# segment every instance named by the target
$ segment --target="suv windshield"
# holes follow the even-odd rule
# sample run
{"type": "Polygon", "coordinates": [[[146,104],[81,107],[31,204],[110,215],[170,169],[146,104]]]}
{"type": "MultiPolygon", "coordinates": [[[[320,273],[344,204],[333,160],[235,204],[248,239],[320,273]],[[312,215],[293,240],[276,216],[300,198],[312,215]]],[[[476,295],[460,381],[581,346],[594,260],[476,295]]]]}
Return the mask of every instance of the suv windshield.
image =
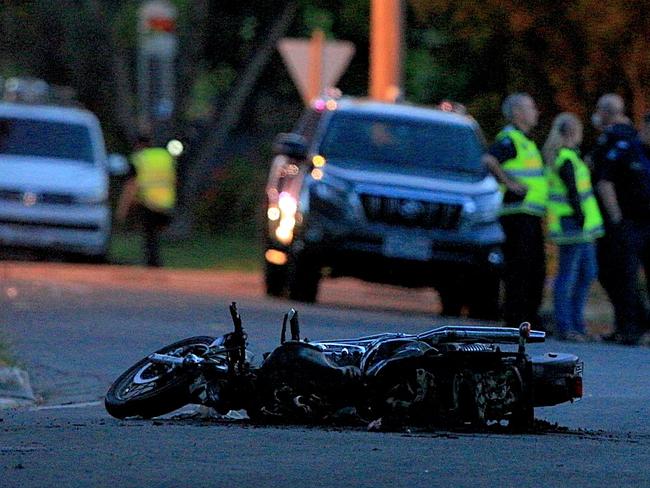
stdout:
{"type": "Polygon", "coordinates": [[[90,163],[94,161],[90,136],[88,129],[84,125],[31,119],[8,118],[2,117],[0,121],[0,154],[8,154],[22,156],[32,156],[48,158],[82,160],[90,163]]]}
{"type": "Polygon", "coordinates": [[[481,162],[483,149],[482,144],[476,132],[471,126],[432,121],[407,119],[394,117],[380,117],[339,112],[333,115],[319,151],[324,157],[329,158],[397,164],[403,167],[457,173],[484,174],[486,170],[481,162]]]}

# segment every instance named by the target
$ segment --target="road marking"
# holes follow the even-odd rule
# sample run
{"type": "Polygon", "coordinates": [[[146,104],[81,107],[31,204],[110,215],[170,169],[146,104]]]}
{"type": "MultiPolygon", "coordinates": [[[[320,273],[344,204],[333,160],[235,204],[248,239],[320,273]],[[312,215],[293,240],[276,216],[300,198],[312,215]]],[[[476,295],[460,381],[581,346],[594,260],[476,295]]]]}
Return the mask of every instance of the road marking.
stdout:
{"type": "Polygon", "coordinates": [[[33,407],[32,410],[38,410],[36,411],[45,410],[55,410],[77,408],[85,408],[98,406],[103,405],[103,401],[95,401],[91,402],[87,402],[66,404],[54,405],[49,405],[33,407]]]}

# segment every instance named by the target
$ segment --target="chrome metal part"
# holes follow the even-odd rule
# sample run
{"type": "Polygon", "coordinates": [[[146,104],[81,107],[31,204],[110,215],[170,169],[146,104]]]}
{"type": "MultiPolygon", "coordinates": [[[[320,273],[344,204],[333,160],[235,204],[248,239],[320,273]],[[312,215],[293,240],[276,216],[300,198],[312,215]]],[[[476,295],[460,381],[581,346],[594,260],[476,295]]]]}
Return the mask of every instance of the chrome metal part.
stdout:
{"type": "MultiPolygon", "coordinates": [[[[518,344],[520,340],[520,332],[518,328],[474,326],[445,326],[422,333],[418,335],[417,339],[434,344],[449,342],[468,343],[507,343],[518,344]]],[[[545,332],[531,330],[527,342],[532,343],[540,343],[545,341],[545,332]]]]}

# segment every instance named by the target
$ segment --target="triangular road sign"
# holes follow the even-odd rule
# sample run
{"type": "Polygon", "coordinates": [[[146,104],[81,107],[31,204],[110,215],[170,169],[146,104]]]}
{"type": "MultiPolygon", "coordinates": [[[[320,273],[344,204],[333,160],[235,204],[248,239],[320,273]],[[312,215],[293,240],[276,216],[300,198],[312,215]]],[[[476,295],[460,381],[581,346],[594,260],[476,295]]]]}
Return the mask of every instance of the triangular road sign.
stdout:
{"type": "MultiPolygon", "coordinates": [[[[289,38],[279,40],[278,49],[293,80],[306,103],[310,103],[312,98],[319,93],[310,93],[310,54],[312,41],[303,39],[289,38]]],[[[334,86],[346,69],[355,51],[355,47],[353,43],[346,41],[325,41],[323,45],[323,50],[321,56],[322,64],[320,68],[321,78],[318,92],[325,88],[334,86]]]]}

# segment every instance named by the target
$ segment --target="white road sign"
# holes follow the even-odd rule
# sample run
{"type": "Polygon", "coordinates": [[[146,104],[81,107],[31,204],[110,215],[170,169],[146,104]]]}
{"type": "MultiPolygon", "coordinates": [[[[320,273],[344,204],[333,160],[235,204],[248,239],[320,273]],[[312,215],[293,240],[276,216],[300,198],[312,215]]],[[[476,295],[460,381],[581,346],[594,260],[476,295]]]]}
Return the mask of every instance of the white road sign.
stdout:
{"type": "MultiPolygon", "coordinates": [[[[310,70],[312,46],[313,40],[293,38],[284,38],[278,42],[278,49],[292,78],[303,98],[308,104],[314,94],[310,93],[310,70]]],[[[355,51],[355,47],[353,43],[346,41],[325,41],[322,47],[320,73],[320,90],[329,87],[335,86],[347,67],[355,51]]]]}

